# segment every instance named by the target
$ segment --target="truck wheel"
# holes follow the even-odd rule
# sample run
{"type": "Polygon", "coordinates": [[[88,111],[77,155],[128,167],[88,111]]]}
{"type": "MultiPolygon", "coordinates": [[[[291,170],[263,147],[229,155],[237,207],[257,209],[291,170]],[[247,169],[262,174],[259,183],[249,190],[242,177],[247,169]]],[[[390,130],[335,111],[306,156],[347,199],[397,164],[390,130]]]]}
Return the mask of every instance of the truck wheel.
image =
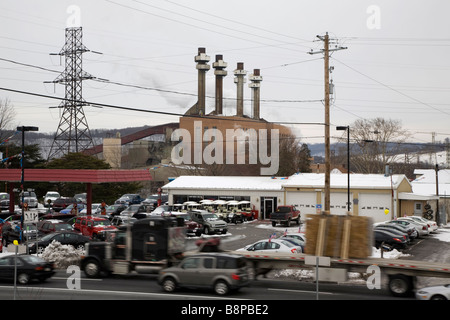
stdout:
{"type": "Polygon", "coordinates": [[[174,292],[176,289],[176,282],[172,277],[168,277],[164,279],[162,283],[162,287],[165,292],[174,292]]]}
{"type": "Polygon", "coordinates": [[[89,260],[84,264],[84,271],[87,277],[90,278],[98,278],[100,274],[101,268],[99,262],[93,259],[89,260]]]}
{"type": "Polygon", "coordinates": [[[291,221],[290,217],[286,222],[286,226],[289,227],[290,227],[291,221]]]}
{"type": "Polygon", "coordinates": [[[204,234],[208,235],[209,233],[210,235],[210,230],[208,226],[205,226],[204,229],[204,234]]]}
{"type": "Polygon", "coordinates": [[[214,292],[219,295],[227,295],[230,290],[229,286],[228,285],[225,281],[221,280],[218,280],[214,285],[214,292]]]}
{"type": "Polygon", "coordinates": [[[411,295],[412,294],[414,285],[413,284],[413,277],[400,274],[396,275],[390,275],[389,278],[389,284],[388,284],[391,294],[397,297],[406,297],[411,295]]]}
{"type": "Polygon", "coordinates": [[[272,226],[275,227],[276,226],[276,222],[274,221],[272,221],[272,226]]]}

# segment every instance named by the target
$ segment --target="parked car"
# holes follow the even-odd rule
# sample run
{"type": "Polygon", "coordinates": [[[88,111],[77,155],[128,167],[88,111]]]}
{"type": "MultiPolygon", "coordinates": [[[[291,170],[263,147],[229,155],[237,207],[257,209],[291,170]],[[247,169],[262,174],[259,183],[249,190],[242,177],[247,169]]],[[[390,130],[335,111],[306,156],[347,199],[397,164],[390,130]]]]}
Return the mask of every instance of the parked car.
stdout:
{"type": "Polygon", "coordinates": [[[192,220],[191,216],[187,213],[179,212],[172,212],[166,215],[167,216],[172,216],[185,219],[184,220],[184,224],[186,229],[186,235],[189,236],[200,236],[202,233],[202,229],[200,225],[196,222],[192,220]]]}
{"type": "Polygon", "coordinates": [[[84,235],[93,239],[104,240],[107,232],[113,231],[113,232],[117,230],[117,228],[111,224],[110,220],[104,217],[98,216],[89,215],[87,216],[81,216],[77,217],[74,225],[74,229],[80,231],[82,235],[84,235]]]}
{"type": "Polygon", "coordinates": [[[53,206],[52,207],[54,211],[58,212],[64,209],[71,204],[77,203],[76,199],[71,197],[60,197],[53,202],[53,206]]]}
{"type": "MultiPolygon", "coordinates": [[[[32,280],[36,279],[40,281],[44,281],[51,277],[55,274],[53,263],[46,261],[39,257],[32,255],[17,255],[17,282],[20,284],[27,284],[32,280]]],[[[15,255],[8,255],[0,258],[0,279],[10,281],[14,280],[15,264],[15,255]]]]}
{"type": "Polygon", "coordinates": [[[420,300],[450,300],[450,284],[444,284],[446,285],[441,285],[422,288],[416,291],[416,298],[420,300]]]}
{"type": "Polygon", "coordinates": [[[437,223],[434,221],[426,219],[422,217],[416,216],[406,216],[408,217],[403,217],[403,219],[410,219],[418,222],[427,224],[429,232],[436,232],[438,229],[437,223]]]}
{"type": "Polygon", "coordinates": [[[60,198],[60,194],[58,192],[54,191],[48,191],[44,197],[43,203],[45,207],[51,207],[56,199],[60,198]]]}
{"type": "Polygon", "coordinates": [[[43,234],[47,234],[59,231],[74,231],[74,229],[72,225],[64,221],[55,219],[50,219],[52,220],[42,220],[37,223],[37,228],[39,232],[43,234]]]}
{"type": "Polygon", "coordinates": [[[85,193],[81,193],[79,194],[75,194],[74,197],[78,203],[81,203],[86,204],[87,202],[87,194],[85,193]]]}
{"type": "Polygon", "coordinates": [[[306,242],[306,238],[304,234],[298,233],[291,233],[287,232],[282,236],[286,237],[290,237],[295,238],[301,241],[305,244],[306,242]]]}
{"type": "Polygon", "coordinates": [[[281,240],[285,240],[289,242],[290,242],[296,246],[297,246],[301,248],[301,252],[304,252],[305,248],[305,243],[302,241],[296,238],[292,237],[283,236],[276,239],[281,240]]]}
{"type": "Polygon", "coordinates": [[[228,230],[228,226],[226,222],[222,220],[214,213],[209,212],[204,210],[193,210],[188,212],[192,220],[201,225],[204,234],[210,234],[219,233],[226,234],[228,230]]]}
{"type": "Polygon", "coordinates": [[[374,232],[374,244],[376,248],[379,248],[383,246],[383,244],[393,249],[402,250],[406,248],[407,246],[407,241],[405,237],[401,236],[402,235],[395,234],[391,231],[383,230],[379,230],[375,229],[374,232]]]}
{"type": "Polygon", "coordinates": [[[182,212],[177,208],[179,207],[168,205],[161,205],[150,212],[150,215],[154,215],[158,216],[167,215],[174,212],[182,212]]]}
{"type": "Polygon", "coordinates": [[[74,203],[69,205],[64,209],[60,210],[60,213],[63,214],[75,213],[79,213],[84,209],[86,208],[86,205],[82,203],[74,203]]]}
{"type": "MultiPolygon", "coordinates": [[[[154,194],[149,196],[140,203],[147,206],[151,206],[154,210],[154,208],[158,207],[158,201],[160,198],[160,196],[158,194],[154,194]]],[[[168,200],[168,194],[161,194],[161,201],[161,205],[166,203],[168,200]]]]}
{"type": "Polygon", "coordinates": [[[27,225],[21,233],[19,222],[4,222],[1,229],[2,243],[3,247],[5,247],[9,244],[16,240],[20,241],[21,239],[25,241],[29,241],[34,240],[38,238],[38,231],[36,225],[31,224],[27,224],[27,225]]]}
{"type": "Polygon", "coordinates": [[[75,249],[84,250],[86,243],[90,241],[90,238],[81,234],[69,231],[60,231],[56,232],[50,233],[44,236],[37,241],[30,242],[28,245],[29,251],[31,253],[39,253],[39,254],[43,253],[46,247],[50,245],[54,240],[64,245],[72,245],[75,249]]]}
{"type": "Polygon", "coordinates": [[[5,210],[9,210],[10,200],[10,195],[7,193],[0,193],[0,211],[5,210]]]}
{"type": "Polygon", "coordinates": [[[19,206],[21,209],[23,204],[22,201],[28,205],[28,208],[37,208],[38,206],[38,200],[35,192],[31,191],[24,191],[22,195],[22,193],[19,194],[19,206]]]}
{"type": "Polygon", "coordinates": [[[396,219],[398,220],[393,220],[386,222],[388,223],[401,224],[401,225],[415,228],[419,235],[419,237],[422,236],[427,235],[429,234],[428,227],[421,225],[417,223],[412,220],[406,220],[396,219]]]}
{"type": "Polygon", "coordinates": [[[232,290],[236,290],[249,284],[249,277],[246,259],[241,256],[222,253],[204,253],[187,257],[175,266],[163,269],[159,273],[158,282],[166,292],[174,292],[178,287],[195,288],[212,288],[217,295],[226,295],[232,290]]]}
{"type": "Polygon", "coordinates": [[[420,235],[429,235],[430,231],[430,229],[427,223],[413,219],[409,217],[399,217],[401,218],[397,218],[397,220],[404,221],[409,221],[413,223],[414,224],[419,225],[419,230],[418,231],[420,235]]]}
{"type": "Polygon", "coordinates": [[[137,221],[137,219],[133,217],[116,215],[117,216],[112,217],[111,222],[112,225],[117,227],[125,225],[129,223],[133,223],[137,221]]]}
{"type": "MultiPolygon", "coordinates": [[[[101,203],[92,203],[91,206],[91,214],[101,214],[101,203]]],[[[78,212],[83,215],[86,215],[87,213],[87,205],[83,205],[83,209],[82,209],[78,212]]]]}
{"type": "Polygon", "coordinates": [[[106,207],[106,215],[109,216],[114,216],[120,214],[120,212],[127,208],[127,206],[123,204],[114,204],[106,207]]]}
{"type": "Polygon", "coordinates": [[[249,251],[266,252],[270,253],[271,252],[275,252],[294,253],[294,254],[298,253],[302,253],[302,249],[299,245],[295,245],[291,242],[286,240],[272,239],[264,239],[266,240],[261,240],[254,243],[250,245],[245,246],[244,248],[238,249],[238,251],[249,251]]]}
{"type": "Polygon", "coordinates": [[[409,239],[412,240],[418,237],[418,233],[416,229],[412,227],[410,227],[404,226],[400,224],[384,223],[379,223],[381,224],[377,224],[373,227],[376,229],[380,229],[393,230],[404,233],[404,234],[408,235],[409,239]]]}
{"type": "Polygon", "coordinates": [[[115,201],[115,204],[124,204],[128,205],[135,204],[140,204],[144,199],[138,194],[125,194],[115,201]]]}
{"type": "Polygon", "coordinates": [[[124,210],[120,212],[121,217],[122,216],[126,216],[133,217],[139,219],[148,217],[147,216],[146,209],[144,205],[136,204],[128,206],[125,210],[124,210]]]}

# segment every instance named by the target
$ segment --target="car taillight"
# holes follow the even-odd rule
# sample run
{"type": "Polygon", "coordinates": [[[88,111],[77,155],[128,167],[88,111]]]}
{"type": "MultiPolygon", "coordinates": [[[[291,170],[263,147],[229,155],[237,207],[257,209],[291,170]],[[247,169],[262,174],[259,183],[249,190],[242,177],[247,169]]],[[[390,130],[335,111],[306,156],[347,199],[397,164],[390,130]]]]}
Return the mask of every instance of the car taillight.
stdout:
{"type": "Polygon", "coordinates": [[[427,229],[424,225],[422,228],[423,230],[427,230],[427,229]]]}
{"type": "Polygon", "coordinates": [[[397,238],[394,238],[392,239],[398,242],[403,242],[401,240],[397,238]]]}
{"type": "Polygon", "coordinates": [[[35,268],[36,271],[40,271],[44,270],[44,267],[43,266],[39,266],[35,268]]]}
{"type": "Polygon", "coordinates": [[[242,278],[240,276],[234,273],[231,275],[231,276],[233,280],[239,280],[242,278]]]}
{"type": "Polygon", "coordinates": [[[297,253],[297,249],[296,248],[292,248],[294,249],[291,249],[291,253],[297,253]]]}

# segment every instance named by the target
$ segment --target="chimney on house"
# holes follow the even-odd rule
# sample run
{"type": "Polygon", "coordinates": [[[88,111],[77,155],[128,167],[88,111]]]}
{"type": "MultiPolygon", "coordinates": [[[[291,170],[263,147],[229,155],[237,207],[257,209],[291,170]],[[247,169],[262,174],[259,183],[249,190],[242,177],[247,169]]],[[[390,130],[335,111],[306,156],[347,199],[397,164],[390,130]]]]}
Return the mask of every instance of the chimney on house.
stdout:
{"type": "Polygon", "coordinates": [[[237,106],[236,115],[242,117],[243,117],[244,112],[243,93],[243,89],[245,81],[245,76],[247,72],[247,71],[244,70],[244,64],[243,62],[239,62],[238,64],[237,62],[237,68],[234,72],[235,77],[234,81],[237,85],[237,106]]]}
{"type": "Polygon", "coordinates": [[[205,115],[205,104],[206,88],[205,90],[206,84],[206,72],[210,69],[210,65],[207,64],[210,60],[210,57],[206,55],[206,48],[198,48],[198,54],[195,58],[195,62],[197,62],[196,68],[198,71],[198,92],[197,115],[205,115]]]}
{"type": "Polygon", "coordinates": [[[255,119],[259,120],[260,118],[260,84],[262,80],[262,76],[260,74],[260,69],[254,69],[254,73],[249,76],[250,84],[249,82],[249,87],[252,88],[253,96],[253,119],[255,119]]]}
{"type": "Polygon", "coordinates": [[[223,79],[227,74],[227,70],[223,70],[227,67],[227,63],[223,61],[223,56],[221,55],[216,55],[216,59],[212,66],[215,70],[214,72],[216,81],[215,94],[215,113],[216,115],[223,114],[223,79]]]}

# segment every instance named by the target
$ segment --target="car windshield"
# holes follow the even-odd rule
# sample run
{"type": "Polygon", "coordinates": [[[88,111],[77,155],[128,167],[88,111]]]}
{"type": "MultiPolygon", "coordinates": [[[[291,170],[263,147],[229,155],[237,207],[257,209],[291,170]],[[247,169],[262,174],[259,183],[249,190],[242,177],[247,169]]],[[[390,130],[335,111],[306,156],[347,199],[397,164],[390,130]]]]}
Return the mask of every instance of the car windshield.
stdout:
{"type": "Polygon", "coordinates": [[[59,231],[60,230],[73,230],[73,228],[70,224],[66,224],[62,223],[60,224],[55,224],[55,230],[59,231]]]}
{"type": "Polygon", "coordinates": [[[212,221],[217,220],[219,219],[217,215],[213,213],[208,213],[210,214],[204,214],[202,215],[204,219],[204,220],[208,221],[212,221]]]}
{"type": "Polygon", "coordinates": [[[47,193],[47,195],[45,196],[50,197],[59,197],[59,194],[57,193],[47,193]]]}
{"type": "Polygon", "coordinates": [[[104,219],[106,220],[95,220],[94,223],[95,226],[106,226],[111,225],[111,224],[110,220],[104,219]]]}

